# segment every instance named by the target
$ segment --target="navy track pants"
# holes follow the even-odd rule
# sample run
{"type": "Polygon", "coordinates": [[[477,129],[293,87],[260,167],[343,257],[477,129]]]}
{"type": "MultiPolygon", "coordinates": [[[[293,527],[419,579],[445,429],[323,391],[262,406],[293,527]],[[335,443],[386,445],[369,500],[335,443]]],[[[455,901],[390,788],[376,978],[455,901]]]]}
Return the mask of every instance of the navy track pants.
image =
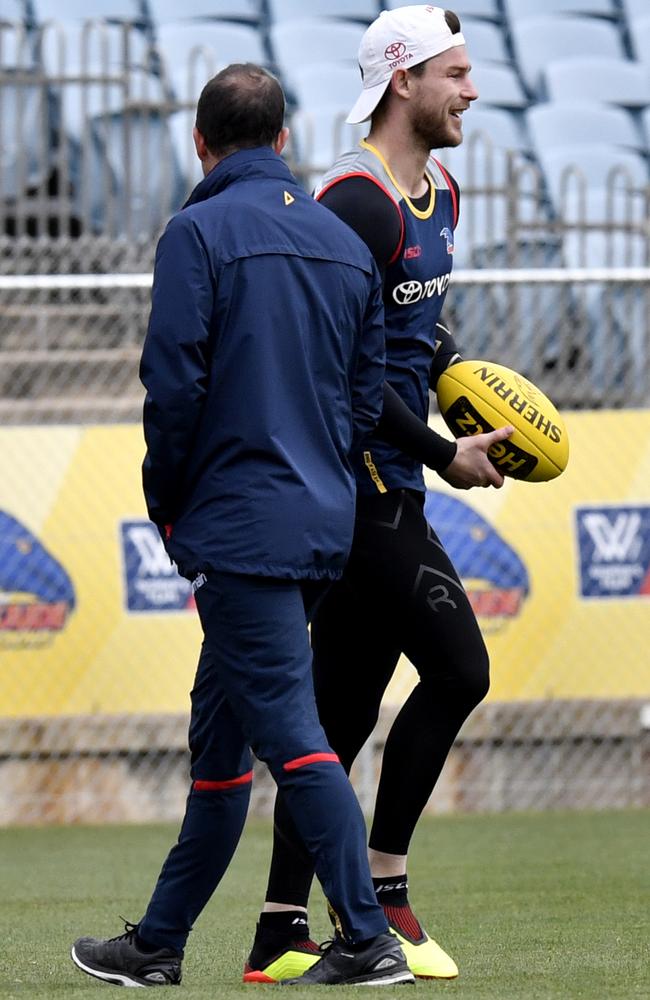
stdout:
{"type": "Polygon", "coordinates": [[[252,778],[252,753],[267,764],[312,860],[325,894],[339,916],[347,939],[356,944],[388,930],[384,914],[376,900],[367,859],[365,822],[349,779],[327,741],[316,712],[306,611],[317,583],[223,573],[210,573],[196,592],[196,602],[205,635],[194,686],[189,734],[192,784],[179,837],[164,864],[139,931],[144,941],[182,951],[194,922],[219,884],[237,847],[246,818],[252,778]]]}

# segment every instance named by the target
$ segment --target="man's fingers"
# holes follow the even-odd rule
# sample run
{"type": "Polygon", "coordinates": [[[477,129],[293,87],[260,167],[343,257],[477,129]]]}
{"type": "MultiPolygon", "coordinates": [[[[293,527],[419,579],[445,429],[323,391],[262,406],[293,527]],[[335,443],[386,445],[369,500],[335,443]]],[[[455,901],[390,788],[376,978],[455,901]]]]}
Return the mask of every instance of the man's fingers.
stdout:
{"type": "Polygon", "coordinates": [[[489,447],[494,443],[510,437],[514,432],[514,427],[510,425],[504,427],[495,429],[494,431],[488,432],[485,435],[489,447]]]}

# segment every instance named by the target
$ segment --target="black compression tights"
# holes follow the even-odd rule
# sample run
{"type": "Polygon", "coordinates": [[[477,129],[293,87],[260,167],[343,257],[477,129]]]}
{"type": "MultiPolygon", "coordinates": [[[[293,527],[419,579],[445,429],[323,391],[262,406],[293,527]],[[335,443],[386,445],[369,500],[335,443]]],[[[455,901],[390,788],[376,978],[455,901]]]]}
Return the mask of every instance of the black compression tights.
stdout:
{"type": "MultiPolygon", "coordinates": [[[[432,792],[457,733],[470,712],[486,695],[489,683],[488,656],[476,619],[455,571],[439,541],[423,516],[423,496],[412,491],[398,490],[359,500],[353,549],[343,580],[331,587],[312,621],[315,690],[320,717],[329,741],[348,771],[377,722],[381,700],[402,651],[418,671],[419,681],[395,719],[386,742],[369,845],[377,851],[405,856],[418,819],[432,792]]],[[[274,844],[266,900],[306,906],[314,868],[294,829],[280,795],[275,806],[274,844]]]]}

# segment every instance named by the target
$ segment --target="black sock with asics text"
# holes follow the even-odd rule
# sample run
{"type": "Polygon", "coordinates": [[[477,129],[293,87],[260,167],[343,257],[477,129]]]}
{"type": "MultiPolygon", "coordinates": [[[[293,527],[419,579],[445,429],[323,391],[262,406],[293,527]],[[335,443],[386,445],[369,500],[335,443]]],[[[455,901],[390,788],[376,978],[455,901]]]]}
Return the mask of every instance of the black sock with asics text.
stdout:
{"type": "Polygon", "coordinates": [[[424,932],[408,901],[408,883],[407,874],[397,876],[372,878],[378,901],[382,907],[390,926],[401,933],[414,942],[423,940],[424,932]]]}
{"type": "Polygon", "coordinates": [[[266,933],[274,937],[282,934],[287,938],[295,940],[309,937],[308,915],[304,912],[297,910],[289,910],[291,911],[262,912],[259,917],[257,937],[266,933]]]}
{"type": "Polygon", "coordinates": [[[318,951],[318,946],[310,940],[307,914],[301,911],[262,912],[257,923],[254,943],[246,965],[251,969],[262,969],[282,953],[293,946],[301,951],[318,951]]]}
{"type": "Polygon", "coordinates": [[[372,879],[378,902],[383,906],[403,906],[408,905],[408,879],[406,874],[396,876],[376,877],[372,879]]]}

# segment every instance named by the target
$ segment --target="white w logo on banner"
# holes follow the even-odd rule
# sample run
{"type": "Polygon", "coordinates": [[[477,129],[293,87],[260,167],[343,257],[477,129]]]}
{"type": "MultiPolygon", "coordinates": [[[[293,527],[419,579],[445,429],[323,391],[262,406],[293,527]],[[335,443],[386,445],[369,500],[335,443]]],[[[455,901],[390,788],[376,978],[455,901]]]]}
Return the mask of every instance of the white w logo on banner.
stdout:
{"type": "Polygon", "coordinates": [[[594,559],[603,562],[626,561],[636,558],[639,554],[641,547],[641,539],[640,535],[641,517],[638,512],[619,512],[612,523],[607,514],[592,512],[584,515],[583,522],[591,538],[595,548],[594,559]]]}
{"type": "Polygon", "coordinates": [[[155,529],[146,525],[141,527],[129,527],[128,536],[136,550],[140,561],[138,576],[171,576],[176,573],[175,567],[170,561],[163,544],[155,529]]]}

